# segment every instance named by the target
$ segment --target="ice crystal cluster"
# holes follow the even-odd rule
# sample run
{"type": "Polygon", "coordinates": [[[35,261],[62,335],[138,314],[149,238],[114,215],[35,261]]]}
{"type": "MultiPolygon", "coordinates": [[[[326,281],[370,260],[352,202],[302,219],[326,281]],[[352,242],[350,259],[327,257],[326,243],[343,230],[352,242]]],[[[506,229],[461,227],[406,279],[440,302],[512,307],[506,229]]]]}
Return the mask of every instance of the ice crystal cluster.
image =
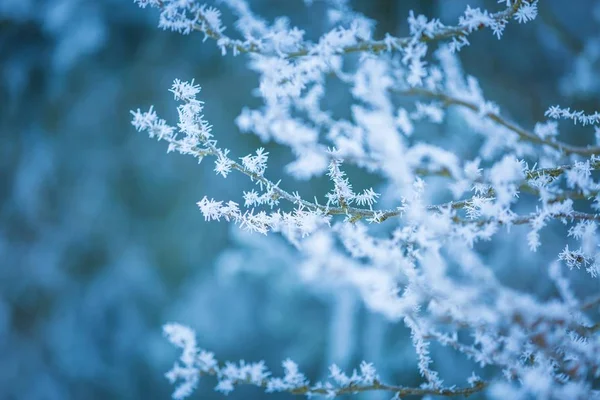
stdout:
{"type": "MultiPolygon", "coordinates": [[[[501,0],[493,12],[470,7],[451,25],[411,12],[407,17],[408,37],[375,37],[375,22],[351,9],[345,0],[324,0],[330,27],[314,42],[285,16],[270,22],[254,14],[245,0],[222,0],[212,5],[196,0],[136,0],[139,6],[159,9],[159,28],[196,35],[217,45],[223,56],[234,56],[258,74],[262,107],[242,109],[236,121],[240,132],[256,134],[262,141],[290,151],[294,159],[281,171],[268,169],[269,153],[263,147],[246,156],[220,146],[220,138],[231,133],[213,131],[200,99],[200,85],[175,79],[171,88],[180,120],[174,125],[159,117],[154,109],[132,111],[134,128],[168,144],[168,150],[195,157],[219,175],[245,174],[255,187],[233,199],[202,198],[197,204],[206,221],[234,224],[256,234],[283,236],[297,251],[298,265],[307,281],[332,281],[355,290],[368,308],[410,329],[422,382],[417,388],[380,380],[374,366],[366,361],[351,373],[332,365],[328,379],[312,383],[292,360],[283,361],[283,376],[271,372],[263,362],[223,362],[198,346],[193,330],[178,324],[166,324],[164,334],[183,353],[167,377],[176,387],[173,397],[179,400],[191,394],[203,376],[217,377],[216,391],[228,394],[241,384],[262,387],[267,393],[283,391],[298,395],[332,397],[361,392],[384,391],[394,398],[416,395],[464,396],[480,392],[497,399],[600,399],[596,386],[600,373],[600,339],[594,318],[600,299],[573,290],[572,275],[582,272],[591,280],[598,279],[600,260],[598,230],[600,194],[594,172],[600,168],[600,143],[579,146],[559,139],[561,127],[576,125],[577,129],[600,130],[600,115],[549,103],[545,119],[528,128],[510,120],[496,103],[486,97],[476,78],[464,72],[457,56],[477,31],[500,38],[511,24],[531,23],[538,14],[538,0],[501,0]],[[548,281],[558,295],[545,298],[509,287],[500,280],[480,252],[478,243],[525,231],[530,252],[540,251],[544,231],[550,225],[564,225],[563,247],[555,249],[554,262],[541,266],[539,279],[548,281]],[[424,134],[428,125],[444,123],[450,114],[479,136],[477,152],[467,159],[424,134]],[[464,385],[446,385],[430,354],[430,343],[445,345],[478,365],[477,371],[464,371],[464,385]],[[331,80],[344,85],[351,105],[346,119],[324,107],[331,80]],[[330,180],[329,192],[307,199],[294,189],[294,182],[321,178],[330,180]],[[372,177],[373,187],[357,187],[348,170],[360,170],[372,177]],[[441,193],[448,199],[444,202],[433,201],[441,193]],[[224,16],[235,21],[225,27],[224,16]]],[[[453,140],[460,141],[463,131],[456,129],[453,140]]]]}

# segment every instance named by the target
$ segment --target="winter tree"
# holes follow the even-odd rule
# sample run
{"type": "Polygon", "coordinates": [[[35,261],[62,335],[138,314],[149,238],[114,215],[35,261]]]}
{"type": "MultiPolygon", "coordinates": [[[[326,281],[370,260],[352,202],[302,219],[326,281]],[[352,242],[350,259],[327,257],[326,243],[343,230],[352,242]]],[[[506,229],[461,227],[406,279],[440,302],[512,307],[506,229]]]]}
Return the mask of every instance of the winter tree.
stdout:
{"type": "MultiPolygon", "coordinates": [[[[212,5],[199,0],[135,0],[140,7],[157,8],[160,28],[194,36],[219,48],[224,57],[233,57],[258,75],[261,107],[241,109],[236,121],[240,133],[256,134],[270,149],[259,148],[247,155],[221,145],[223,137],[238,133],[213,131],[209,115],[203,115],[204,98],[200,97],[202,77],[190,81],[174,80],[170,90],[177,104],[178,122],[166,122],[154,108],[132,111],[134,128],[166,143],[169,151],[191,156],[225,179],[231,174],[244,174],[255,186],[233,198],[201,198],[197,204],[207,223],[229,223],[257,235],[281,235],[295,249],[299,273],[305,285],[331,284],[329,289],[351,288],[370,310],[409,328],[422,384],[415,387],[383,380],[368,359],[349,372],[331,364],[327,378],[311,382],[293,360],[283,360],[283,376],[271,371],[264,362],[225,362],[204,348],[192,329],[174,322],[164,325],[164,336],[182,351],[180,358],[166,376],[175,386],[173,399],[187,398],[207,376],[215,378],[215,390],[227,395],[240,385],[254,385],[270,392],[287,392],[294,395],[334,397],[358,393],[384,392],[396,399],[412,396],[466,396],[477,393],[496,399],[599,399],[600,355],[598,277],[600,270],[598,223],[600,219],[600,186],[594,175],[600,167],[600,113],[573,109],[559,99],[549,99],[544,118],[531,127],[517,123],[482,91],[475,71],[464,71],[459,60],[474,34],[501,37],[514,24],[534,23],[545,3],[537,0],[500,0],[493,11],[468,6],[455,22],[408,13],[406,36],[375,36],[376,22],[352,9],[346,0],[305,1],[307,7],[325,7],[330,26],[316,38],[284,16],[270,21],[254,13],[246,0],[221,0],[212,5]],[[527,241],[527,259],[541,262],[539,279],[554,288],[545,295],[502,282],[485,258],[482,242],[494,243],[512,235],[527,241]],[[473,369],[462,371],[463,385],[446,384],[429,350],[433,343],[450,348],[458,356],[472,361],[473,369]],[[301,194],[296,184],[327,178],[331,190],[311,199],[301,194]],[[333,87],[343,87],[348,113],[340,117],[327,98],[333,87]],[[294,156],[283,171],[268,169],[271,148],[294,156]],[[577,146],[560,131],[591,130],[597,141],[577,146]],[[560,232],[561,248],[543,249],[545,231],[560,232]],[[445,124],[454,121],[444,139],[427,133],[431,126],[445,124]],[[466,135],[478,137],[475,152],[462,151],[459,145],[466,135]],[[354,181],[353,174],[367,174],[372,185],[354,181]],[[583,279],[587,285],[575,287],[573,281],[583,279]]],[[[570,90],[593,89],[576,78],[577,70],[561,84],[570,90]]],[[[519,275],[522,265],[514,262],[505,274],[519,275]]],[[[585,60],[584,55],[575,68],[585,71],[585,60]]]]}

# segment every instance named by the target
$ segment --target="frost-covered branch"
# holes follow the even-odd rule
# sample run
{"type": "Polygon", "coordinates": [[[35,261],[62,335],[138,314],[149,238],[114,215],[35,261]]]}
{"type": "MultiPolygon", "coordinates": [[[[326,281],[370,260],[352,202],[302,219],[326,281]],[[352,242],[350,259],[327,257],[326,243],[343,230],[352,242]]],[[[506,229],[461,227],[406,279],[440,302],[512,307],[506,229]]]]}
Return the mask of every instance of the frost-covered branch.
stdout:
{"type": "Polygon", "coordinates": [[[255,363],[247,363],[243,361],[236,363],[229,362],[219,363],[213,353],[197,348],[194,333],[190,328],[177,324],[166,324],[164,328],[164,334],[172,344],[181,349],[180,364],[176,363],[166,375],[170,382],[178,385],[173,397],[175,399],[184,399],[197,387],[201,376],[214,376],[218,381],[214,390],[228,395],[239,385],[249,385],[261,388],[267,393],[286,392],[294,395],[321,396],[332,398],[349,394],[378,391],[390,392],[398,399],[410,396],[419,396],[432,395],[452,397],[457,396],[468,396],[484,389],[488,384],[480,379],[471,380],[469,387],[409,387],[389,385],[381,382],[375,368],[372,364],[363,361],[358,371],[354,370],[351,375],[347,375],[335,364],[331,365],[329,379],[312,383],[301,373],[297,364],[288,358],[283,363],[284,377],[275,377],[262,361],[255,363]]]}
{"type": "MultiPolygon", "coordinates": [[[[258,157],[250,156],[243,157],[241,163],[229,158],[229,151],[219,148],[212,136],[209,124],[198,114],[202,112],[201,103],[192,95],[178,94],[180,90],[199,90],[199,87],[183,82],[176,81],[171,89],[175,94],[176,99],[188,101],[180,109],[180,127],[200,122],[203,131],[199,135],[194,128],[184,128],[196,135],[192,139],[189,135],[183,139],[177,139],[172,128],[167,125],[165,121],[157,117],[153,110],[144,113],[140,111],[132,112],[134,118],[133,123],[138,130],[146,130],[152,135],[168,142],[170,151],[176,150],[184,154],[190,154],[200,159],[209,156],[217,157],[215,171],[225,176],[232,170],[238,171],[249,177],[253,182],[257,183],[268,197],[267,203],[275,204],[279,199],[285,200],[301,209],[316,212],[322,217],[342,215],[355,222],[360,219],[367,219],[372,222],[380,223],[392,217],[401,216],[405,211],[403,206],[390,210],[374,210],[371,206],[367,209],[348,205],[347,201],[356,198],[358,203],[373,204],[378,195],[370,189],[362,195],[353,194],[346,179],[340,169],[338,160],[331,163],[330,176],[336,188],[325,205],[303,199],[297,194],[293,194],[279,187],[280,183],[269,180],[264,175],[268,155],[259,149],[260,167],[254,160],[258,157]],[[169,133],[160,133],[161,128],[169,133]],[[331,207],[330,203],[340,205],[331,207]]],[[[218,219],[222,216],[227,219],[243,221],[247,214],[242,214],[235,203],[224,207],[204,199],[199,205],[208,219],[218,219]]],[[[526,179],[555,178],[575,168],[570,164],[557,167],[527,171],[519,186],[531,188],[526,179]]],[[[459,210],[475,206],[477,201],[483,199],[492,200],[493,190],[490,185],[487,197],[483,198],[477,196],[469,199],[426,206],[427,210],[439,212],[446,210],[459,210]]],[[[579,220],[598,220],[598,216],[574,211],[566,212],[547,213],[547,218],[579,220]]],[[[539,215],[532,214],[528,216],[515,216],[508,221],[504,220],[499,222],[517,225],[526,224],[539,215]]],[[[453,220],[463,223],[475,223],[482,225],[491,222],[486,220],[463,220],[455,216],[453,220]]],[[[600,161],[594,161],[589,168],[594,169],[600,168],[600,161]]]]}
{"type": "MultiPolygon", "coordinates": [[[[410,36],[373,40],[374,23],[342,1],[325,1],[329,25],[318,40],[307,41],[303,30],[281,17],[271,23],[256,15],[243,0],[218,1],[221,10],[193,0],[137,0],[139,5],[160,7],[160,27],[186,33],[197,31],[214,40],[224,53],[247,53],[248,67],[259,75],[258,95],[263,99],[260,108],[244,108],[235,121],[241,133],[255,134],[261,141],[274,143],[270,151],[288,149],[293,159],[274,180],[269,169],[269,153],[263,148],[241,157],[220,145],[203,113],[198,84],[176,80],[170,89],[178,103],[178,124],[170,125],[153,110],[132,112],[135,128],[169,144],[169,149],[198,159],[211,158],[213,172],[224,178],[236,170],[255,184],[249,191],[240,190],[237,198],[219,200],[203,197],[197,204],[206,221],[229,221],[250,232],[281,234],[298,252],[291,266],[305,284],[333,290],[348,289],[360,297],[368,309],[409,328],[423,385],[417,388],[382,384],[371,364],[364,363],[350,377],[332,365],[329,379],[312,385],[291,360],[284,362],[284,377],[274,377],[263,363],[218,363],[212,354],[197,348],[193,332],[178,325],[167,325],[164,332],[183,352],[179,363],[167,374],[171,382],[181,382],[173,397],[184,398],[197,386],[201,375],[216,376],[218,390],[226,394],[242,383],[293,394],[334,396],[372,390],[393,392],[398,397],[413,395],[468,395],[484,389],[493,398],[600,399],[594,385],[600,373],[599,299],[577,292],[571,278],[580,271],[595,280],[600,276],[600,181],[596,178],[600,165],[600,115],[551,105],[542,120],[529,130],[503,116],[498,105],[486,99],[477,78],[464,72],[456,52],[468,44],[468,34],[488,27],[499,37],[510,19],[525,23],[536,18],[538,1],[502,0],[506,8],[497,14],[468,7],[455,27],[410,12],[407,19],[410,36]],[[532,252],[523,263],[539,260],[539,279],[547,282],[543,293],[519,290],[495,276],[498,272],[477,244],[486,240],[497,244],[509,235],[532,252]],[[446,387],[436,365],[433,341],[446,346],[485,370],[486,380],[464,374],[465,387],[446,387]],[[598,140],[586,147],[559,142],[559,121],[593,127],[598,140]],[[309,199],[294,190],[294,181],[320,177],[329,181],[329,191],[309,199]],[[345,119],[325,106],[328,94],[346,97],[350,108],[345,119]],[[220,12],[231,13],[237,34],[226,35],[220,12]],[[446,124],[447,132],[442,138],[426,133],[428,124],[446,124]],[[373,181],[355,179],[356,168],[373,181]],[[399,94],[413,101],[409,106],[398,100],[399,94]],[[360,52],[360,63],[345,54],[360,52]],[[341,89],[326,84],[332,76],[341,89]],[[438,46],[430,58],[428,45],[438,46]],[[536,255],[532,256],[546,242],[551,243],[536,255]]],[[[520,254],[506,263],[519,277],[524,269],[520,254]]]]}
{"type": "MultiPolygon", "coordinates": [[[[458,46],[466,41],[470,34],[486,27],[492,29],[495,35],[500,36],[509,20],[513,18],[520,22],[526,22],[535,18],[537,14],[537,0],[516,0],[508,3],[504,10],[494,13],[468,8],[460,19],[459,24],[454,26],[445,26],[438,20],[427,21],[419,20],[420,27],[416,35],[405,37],[396,37],[388,35],[383,40],[374,40],[356,35],[347,35],[342,31],[336,32],[338,41],[332,41],[334,35],[327,35],[328,42],[315,44],[305,41],[296,41],[292,50],[284,50],[277,48],[278,55],[285,58],[292,58],[322,53],[327,43],[327,53],[346,54],[360,52],[376,53],[403,49],[414,45],[416,40],[424,43],[452,39],[458,46]]],[[[229,49],[235,54],[243,53],[270,54],[269,48],[258,38],[248,37],[243,40],[232,39],[224,33],[225,28],[222,24],[219,10],[193,1],[179,2],[168,0],[135,0],[142,8],[148,5],[161,9],[161,27],[189,34],[193,30],[204,33],[207,38],[213,39],[224,52],[229,49]]],[[[249,19],[256,18],[245,3],[230,0],[225,2],[238,13],[249,19]]],[[[297,36],[302,37],[302,31],[296,31],[297,36]]]]}
{"type": "MultiPolygon", "coordinates": [[[[461,106],[481,114],[485,117],[517,134],[521,139],[532,143],[545,145],[556,149],[568,154],[576,154],[585,156],[600,155],[600,146],[579,147],[558,141],[553,136],[547,137],[537,135],[506,119],[499,114],[493,111],[485,109],[476,103],[465,100],[443,93],[421,88],[412,88],[407,90],[395,91],[399,94],[407,96],[419,96],[434,99],[440,101],[446,106],[461,106]]],[[[573,114],[581,118],[577,118],[566,112],[567,118],[576,118],[575,121],[589,121],[586,123],[592,123],[596,122],[596,116],[586,116],[580,112],[573,114]]],[[[559,113],[552,107],[547,114],[551,116],[562,117],[565,113],[559,113]]]]}

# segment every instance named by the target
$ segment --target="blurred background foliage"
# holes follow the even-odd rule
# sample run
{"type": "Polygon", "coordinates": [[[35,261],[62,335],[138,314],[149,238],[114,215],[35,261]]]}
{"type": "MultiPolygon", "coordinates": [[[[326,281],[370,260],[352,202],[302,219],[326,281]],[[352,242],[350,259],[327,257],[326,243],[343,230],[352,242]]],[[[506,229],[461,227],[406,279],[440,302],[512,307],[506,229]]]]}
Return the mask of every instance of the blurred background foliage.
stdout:
{"type": "MultiPolygon", "coordinates": [[[[250,183],[234,173],[225,180],[191,158],[167,155],[165,146],[133,132],[128,110],[154,104],[159,113],[173,122],[176,108],[167,90],[174,78],[195,79],[202,87],[206,113],[220,142],[240,156],[261,145],[256,137],[239,134],[233,121],[244,105],[259,106],[252,94],[258,78],[246,69],[244,56],[221,56],[212,42],[203,44],[201,34],[185,36],[157,30],[156,12],[138,9],[132,2],[120,0],[1,0],[0,9],[0,289],[0,399],[91,399],[168,398],[172,389],[163,376],[177,355],[161,336],[161,324],[174,320],[196,328],[200,345],[215,351],[221,359],[266,360],[271,366],[290,356],[313,378],[325,376],[330,362],[351,368],[362,359],[374,362],[386,379],[399,384],[417,384],[419,380],[414,353],[406,330],[367,311],[353,293],[341,288],[306,286],[300,283],[294,268],[298,258],[283,240],[243,234],[224,223],[205,223],[194,203],[206,195],[222,199],[236,198],[250,183]]],[[[466,72],[479,78],[487,97],[499,103],[505,113],[527,127],[542,119],[547,106],[558,103],[588,110],[599,110],[595,58],[583,67],[577,57],[600,32],[592,1],[580,0],[567,6],[562,0],[542,0],[540,20],[526,25],[511,24],[500,42],[489,31],[476,34],[460,55],[466,72]]],[[[406,17],[410,9],[452,24],[468,4],[496,9],[496,0],[442,1],[354,0],[353,6],[378,21],[377,33],[407,34],[406,17]]],[[[505,281],[544,293],[537,275],[546,268],[538,254],[535,260],[522,241],[503,235],[481,248],[505,281]],[[503,276],[502,265],[523,264],[521,276],[503,276]]],[[[315,38],[324,27],[322,3],[306,8],[301,0],[255,0],[250,5],[268,19],[284,14],[315,38]]],[[[463,127],[451,119],[440,127],[424,124],[417,133],[448,141],[458,153],[472,155],[477,143],[472,135],[456,143],[463,127]]],[[[473,367],[455,357],[450,350],[436,348],[436,367],[448,383],[460,378],[456,371],[473,367]]],[[[267,143],[271,156],[269,173],[275,180],[283,177],[282,166],[292,157],[284,150],[267,143]]],[[[589,132],[569,128],[561,133],[564,141],[580,144],[590,140],[589,132]]],[[[300,183],[301,191],[323,195],[327,182],[300,183]]],[[[196,398],[222,398],[212,391],[213,383],[204,380],[196,398]]],[[[262,398],[268,396],[250,388],[232,393],[231,398],[262,398]]],[[[348,103],[338,88],[326,100],[335,107],[348,103]]]]}

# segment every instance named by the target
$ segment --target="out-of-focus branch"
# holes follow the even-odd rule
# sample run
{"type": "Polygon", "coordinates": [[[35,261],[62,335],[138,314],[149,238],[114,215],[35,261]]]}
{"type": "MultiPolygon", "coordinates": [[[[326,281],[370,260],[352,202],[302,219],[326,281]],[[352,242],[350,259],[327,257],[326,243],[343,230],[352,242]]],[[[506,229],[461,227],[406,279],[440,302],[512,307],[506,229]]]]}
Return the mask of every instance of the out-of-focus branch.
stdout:
{"type": "Polygon", "coordinates": [[[592,308],[600,305],[600,296],[596,296],[596,297],[591,298],[584,302],[581,308],[583,309],[581,310],[588,310],[592,308]]]}
{"type": "Polygon", "coordinates": [[[555,34],[558,39],[564,46],[575,54],[581,53],[584,48],[584,43],[572,34],[563,26],[549,7],[541,7],[539,10],[539,16],[544,24],[555,34]]]}

